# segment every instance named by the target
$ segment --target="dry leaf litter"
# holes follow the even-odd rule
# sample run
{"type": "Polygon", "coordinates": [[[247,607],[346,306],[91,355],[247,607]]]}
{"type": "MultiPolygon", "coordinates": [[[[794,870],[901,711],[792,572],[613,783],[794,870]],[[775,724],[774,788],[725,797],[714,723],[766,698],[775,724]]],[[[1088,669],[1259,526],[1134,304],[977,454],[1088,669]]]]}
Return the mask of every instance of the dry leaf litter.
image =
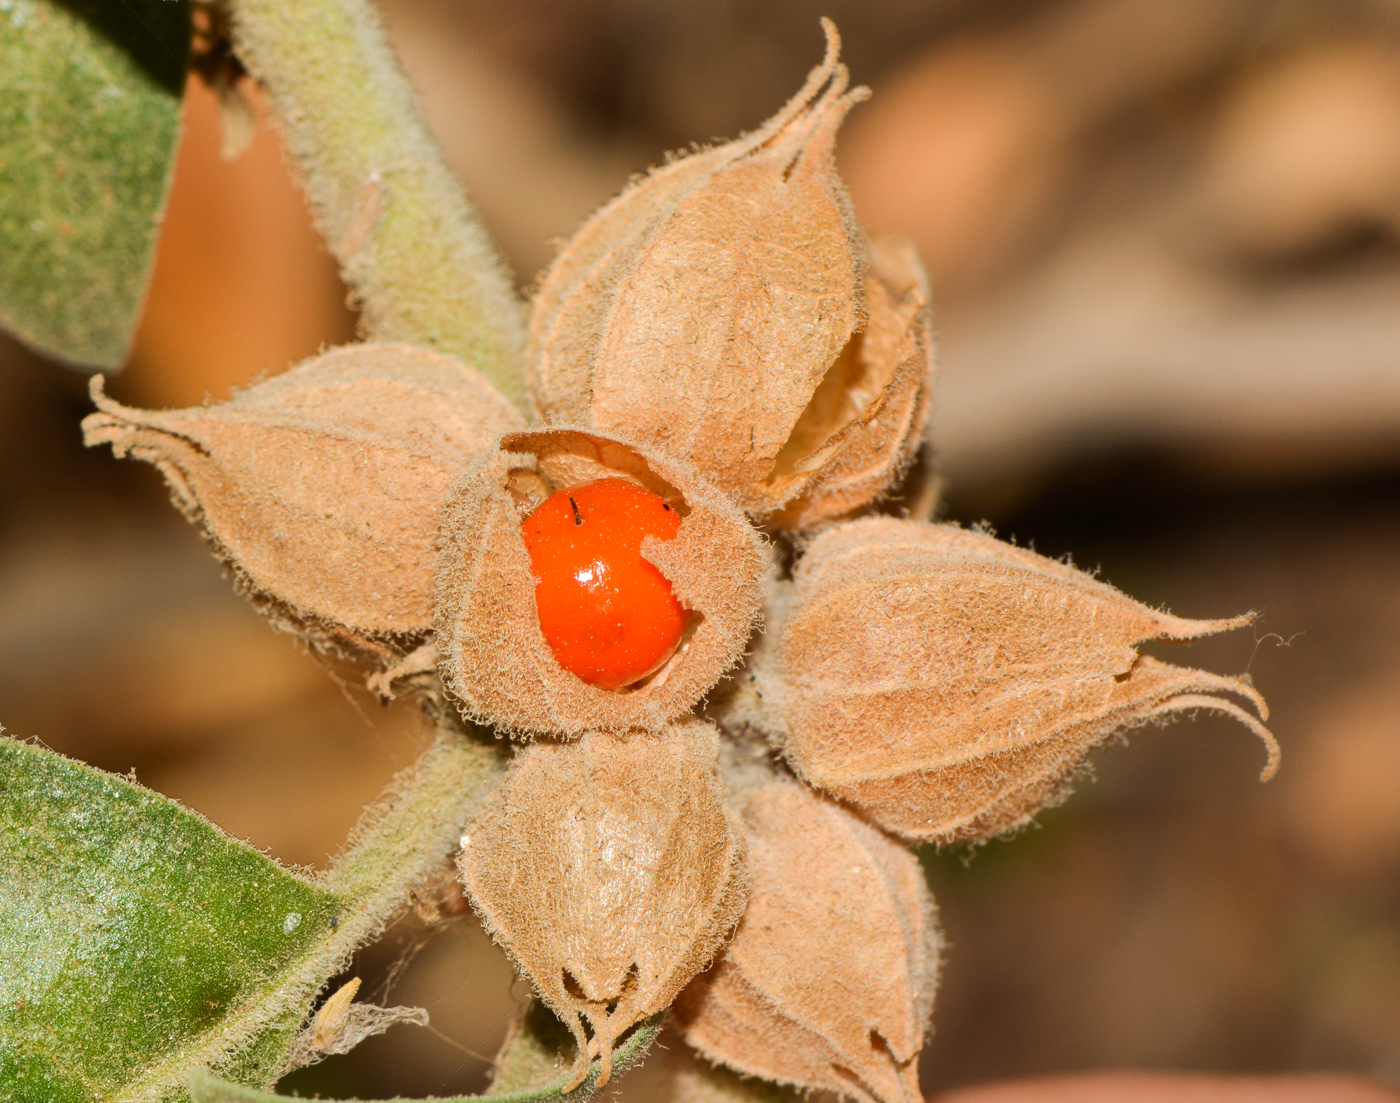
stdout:
{"type": "Polygon", "coordinates": [[[315,1063],[330,1055],[347,1053],[367,1038],[384,1032],[392,1026],[402,1023],[426,1026],[430,1020],[427,1011],[420,1007],[387,1007],[354,1002],[361,986],[361,978],[354,977],[331,993],[311,1021],[295,1038],[280,1066],[281,1074],[315,1063]]]}
{"type": "Polygon", "coordinates": [[[658,1044],[658,1062],[661,1066],[667,1098],[673,1103],[779,1103],[790,1094],[776,1084],[752,1077],[741,1076],[725,1067],[712,1064],[699,1056],[679,1038],[671,1038],[668,1033],[658,1044]]]}
{"type": "MultiPolygon", "coordinates": [[[[1228,694],[1266,711],[1249,683],[1138,656],[1140,641],[1186,639],[1245,625],[1250,618],[1193,622],[1151,610],[1071,567],[949,525],[853,517],[891,490],[925,440],[934,364],[927,280],[910,245],[865,239],[831,159],[838,126],[866,90],[850,88],[834,27],[826,20],[827,54],[795,98],[750,136],[672,160],[632,185],[582,227],[551,268],[534,301],[527,376],[545,428],[532,428],[469,367],[410,346],[363,344],[330,351],[217,405],[168,412],[129,409],[92,388],[99,410],[84,422],[87,441],[154,464],[258,608],[317,648],[361,657],[369,683],[382,691],[409,674],[420,688],[442,686],[468,719],[528,740],[464,836],[459,868],[473,907],[578,1042],[574,1084],[596,1057],[605,1083],[617,1039],[682,993],[684,1037],[708,1058],[745,1074],[874,1103],[917,1099],[917,1058],[929,1025],[941,944],[933,905],[914,855],[887,834],[942,843],[983,838],[1019,826],[1056,799],[1091,747],[1128,727],[1196,708],[1223,710],[1257,731],[1278,763],[1272,735],[1228,694]],[[642,543],[690,617],[678,651],[657,672],[615,691],[588,685],[560,666],[541,633],[520,521],[551,492],[602,478],[627,478],[657,493],[682,519],[675,538],[642,543]],[[777,533],[820,530],[798,553],[791,581],[750,517],[777,533]],[[725,795],[717,778],[721,733],[689,713],[739,664],[709,707],[729,731],[725,795]],[[798,778],[754,751],[756,732],[773,742],[798,778]]],[[[330,1002],[316,1052],[355,1014],[348,996],[330,1002]]]]}

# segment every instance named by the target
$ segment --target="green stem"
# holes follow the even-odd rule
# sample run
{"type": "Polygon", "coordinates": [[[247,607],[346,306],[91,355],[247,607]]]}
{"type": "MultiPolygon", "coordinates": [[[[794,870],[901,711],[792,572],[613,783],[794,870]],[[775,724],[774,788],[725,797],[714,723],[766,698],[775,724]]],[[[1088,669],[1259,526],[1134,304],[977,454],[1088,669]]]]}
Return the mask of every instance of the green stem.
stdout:
{"type": "Polygon", "coordinates": [[[265,1032],[303,1018],[317,991],[349,962],[354,951],[378,935],[409,904],[409,892],[444,866],[473,810],[504,770],[506,757],[501,748],[478,740],[450,722],[440,722],[435,742],[414,765],[402,772],[364,813],[343,854],[321,880],[324,886],[341,897],[343,910],[333,932],[293,962],[271,984],[174,1060],[152,1068],[113,1098],[110,1103],[156,1103],[177,1093],[189,1068],[231,1069],[248,1046],[265,1032]]]}
{"type": "MultiPolygon", "coordinates": [[[[324,877],[323,886],[353,902],[363,915],[385,917],[407,905],[407,892],[431,876],[458,846],[464,826],[477,805],[495,783],[508,762],[503,743],[489,744],[460,731],[451,720],[441,722],[436,740],[415,765],[401,775],[362,816],[345,849],[324,877]]],[[[365,931],[366,938],[377,932],[365,931]]]]}
{"type": "MultiPolygon", "coordinates": [[[[485,1095],[473,1096],[435,1097],[431,1103],[586,1103],[595,1095],[601,1067],[595,1064],[582,1084],[571,1092],[561,1090],[567,1076],[535,1088],[503,1092],[493,1090],[485,1095]]],[[[285,1103],[286,1097],[226,1082],[206,1072],[196,1072],[189,1080],[189,1091],[192,1103],[285,1103]]],[[[642,1060],[660,1030],[664,1014],[659,1014],[638,1025],[627,1039],[614,1053],[613,1063],[614,1075],[619,1075],[642,1060]]],[[[397,1098],[382,1103],[430,1103],[397,1098]]],[[[329,1100],[323,1103],[337,1103],[329,1100]]]]}
{"type": "Polygon", "coordinates": [[[421,118],[370,0],[229,0],[236,54],[268,92],[285,142],[310,197],[318,225],[361,306],[364,329],[371,338],[417,343],[457,357],[480,371],[523,409],[524,312],[508,273],[421,118]]]}

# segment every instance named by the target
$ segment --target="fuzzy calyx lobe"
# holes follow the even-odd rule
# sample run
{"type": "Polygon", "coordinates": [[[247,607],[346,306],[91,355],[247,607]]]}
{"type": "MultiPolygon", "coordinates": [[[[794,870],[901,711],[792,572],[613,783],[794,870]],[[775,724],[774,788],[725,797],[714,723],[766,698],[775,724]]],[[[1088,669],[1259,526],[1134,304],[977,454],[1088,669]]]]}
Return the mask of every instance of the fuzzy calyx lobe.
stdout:
{"type": "Polygon", "coordinates": [[[597,213],[561,252],[537,294],[531,318],[530,390],[546,422],[572,422],[665,450],[690,462],[754,516],[783,528],[806,528],[856,511],[887,490],[905,467],[924,433],[932,363],[932,339],[925,280],[912,251],[883,242],[868,250],[833,160],[834,137],[847,111],[868,92],[850,88],[834,27],[827,21],[828,55],[795,97],[759,130],[730,143],[682,157],[650,173],[597,213]]]}
{"type": "Polygon", "coordinates": [[[590,732],[574,743],[536,742],[525,748],[470,826],[459,861],[462,880],[482,921],[574,1034],[580,1048],[575,1083],[586,1073],[589,1053],[600,1056],[606,1076],[613,1041],[637,1021],[667,1007],[686,983],[707,965],[743,911],[747,885],[742,834],[724,807],[715,770],[719,733],[702,721],[688,719],[662,732],[636,732],[623,736],[590,732]]]}
{"type": "Polygon", "coordinates": [[[1267,719],[1265,702],[1247,681],[1166,664],[1138,654],[1137,644],[1152,639],[1184,640],[1242,626],[1252,618],[1196,622],[1150,609],[1081,571],[976,533],[951,526],[872,518],[836,526],[817,538],[800,561],[783,621],[758,658],[756,681],[763,703],[762,725],[778,737],[788,761],[807,782],[853,804],[878,824],[906,838],[943,843],[980,839],[1019,827],[1062,794],[1092,747],[1131,727],[1193,709],[1224,711],[1256,732],[1269,750],[1266,777],[1277,767],[1278,746],[1262,722],[1229,698],[1241,698],[1267,719]]]}
{"type": "Polygon", "coordinates": [[[102,394],[100,376],[92,384],[98,410],[82,423],[87,445],[110,444],[116,454],[149,461],[161,471],[181,512],[203,529],[218,556],[230,566],[241,590],[275,623],[326,649],[390,661],[419,645],[432,627],[438,510],[460,471],[503,432],[522,426],[520,415],[478,374],[450,358],[407,345],[366,343],[331,350],[236,394],[227,402],[178,410],[140,410],[121,405],[102,394]]]}

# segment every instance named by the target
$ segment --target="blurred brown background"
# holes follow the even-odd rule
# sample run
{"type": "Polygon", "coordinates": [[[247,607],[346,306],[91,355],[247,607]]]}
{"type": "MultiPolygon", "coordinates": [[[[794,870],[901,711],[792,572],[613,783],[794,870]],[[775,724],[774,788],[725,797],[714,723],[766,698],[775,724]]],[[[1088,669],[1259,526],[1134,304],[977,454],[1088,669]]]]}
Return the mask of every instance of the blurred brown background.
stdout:
{"type": "MultiPolygon", "coordinates": [[[[950,487],[944,514],[1073,558],[1139,598],[1194,617],[1262,610],[1257,631],[1193,645],[1190,660],[1226,672],[1249,670],[1271,703],[1285,761],[1278,781],[1260,788],[1261,747],[1228,720],[1206,717],[1140,733],[1094,757],[1097,778],[1017,840],[926,860],[951,946],[924,1070],[928,1090],[1004,1076],[1100,1067],[1245,1070],[1350,1069],[1400,1082],[1400,5],[1391,0],[719,0],[705,5],[646,0],[386,0],[385,14],[435,131],[525,286],[585,214],[668,150],[752,128],[785,99],[820,55],[819,14],[837,19],[854,76],[876,90],[842,135],[843,166],[863,222],[917,239],[935,282],[942,368],[935,437],[950,487]]],[[[142,779],[289,862],[323,864],[362,806],[425,739],[412,707],[384,710],[334,679],[244,607],[148,469],[79,448],[83,379],[0,344],[0,719],[7,731],[142,779]]],[[[156,276],[134,357],[110,391],[148,406],[197,403],[353,335],[353,319],[266,125],[238,161],[223,162],[214,97],[195,84],[156,276]]],[[[370,996],[429,1007],[433,1029],[400,1028],[289,1082],[305,1092],[404,1095],[477,1090],[521,987],[469,920],[426,944],[415,919],[358,963],[370,996]]],[[[646,1069],[623,1082],[636,1101],[660,1092],[646,1069]]]]}

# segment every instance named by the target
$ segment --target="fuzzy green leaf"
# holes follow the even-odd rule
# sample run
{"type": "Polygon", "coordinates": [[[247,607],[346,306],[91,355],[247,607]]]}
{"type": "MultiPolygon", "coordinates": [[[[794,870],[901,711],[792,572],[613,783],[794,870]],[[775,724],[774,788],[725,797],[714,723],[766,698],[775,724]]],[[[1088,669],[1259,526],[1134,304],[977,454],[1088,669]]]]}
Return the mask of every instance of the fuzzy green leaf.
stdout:
{"type": "MultiPolygon", "coordinates": [[[[567,1068],[553,1080],[540,1086],[506,1091],[495,1090],[484,1095],[433,1098],[432,1103],[587,1103],[597,1092],[600,1067],[596,1062],[582,1083],[572,1091],[564,1092],[564,1084],[568,1081],[567,1068]]],[[[291,1098],[234,1085],[204,1073],[197,1073],[191,1079],[190,1092],[193,1103],[282,1103],[291,1098]]],[[[613,1078],[641,1061],[660,1029],[664,1012],[638,1025],[613,1054],[613,1078]]],[[[382,1103],[420,1103],[412,1100],[393,1099],[382,1103]]],[[[566,1040],[568,1035],[561,1030],[559,1034],[566,1040]]]]}
{"type": "Polygon", "coordinates": [[[190,0],[0,0],[0,324],[43,353],[80,365],[112,368],[125,359],[147,286],[178,137],[183,85],[191,38],[190,0]]]}
{"type": "Polygon", "coordinates": [[[268,1087],[275,1079],[318,990],[407,903],[409,889],[443,869],[472,810],[505,767],[501,749],[445,722],[432,747],[367,810],[339,862],[315,881],[295,875],[178,804],[128,781],[36,747],[0,737],[0,1099],[17,1103],[128,1103],[188,1099],[187,1080],[194,1070],[211,1069],[241,1083],[268,1087]]]}
{"type": "MultiPolygon", "coordinates": [[[[0,975],[0,1098],[65,1103],[116,1097],[226,1028],[231,1015],[269,988],[337,924],[343,903],[335,894],[292,874],[174,802],[131,783],[31,745],[0,738],[0,975]]],[[[298,1007],[237,1048],[263,1050],[274,1069],[302,1014],[298,1007]]]]}

